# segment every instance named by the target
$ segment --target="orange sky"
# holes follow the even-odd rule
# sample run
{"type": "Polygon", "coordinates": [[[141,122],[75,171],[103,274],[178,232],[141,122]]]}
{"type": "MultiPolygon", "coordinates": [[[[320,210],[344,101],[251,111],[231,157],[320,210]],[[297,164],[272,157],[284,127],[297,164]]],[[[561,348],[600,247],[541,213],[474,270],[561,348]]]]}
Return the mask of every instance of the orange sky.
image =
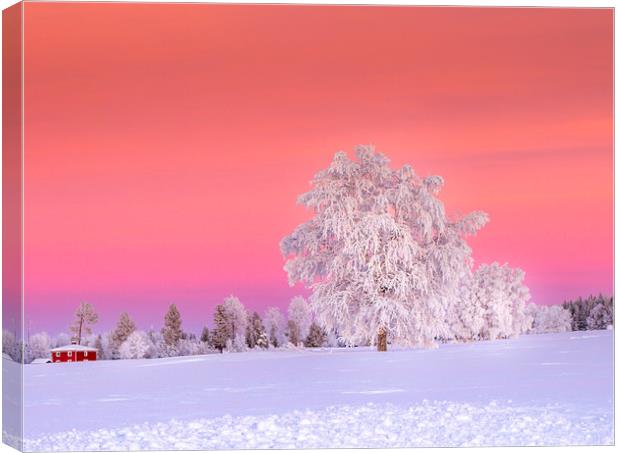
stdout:
{"type": "Polygon", "coordinates": [[[613,281],[613,69],[612,52],[613,14],[611,9],[552,9],[286,6],[167,4],[93,4],[25,3],[25,313],[33,330],[64,330],[76,305],[83,300],[93,303],[101,312],[101,329],[111,326],[121,310],[128,310],[141,327],[160,326],[166,306],[175,301],[193,331],[210,320],[213,306],[233,292],[251,309],[286,305],[299,288],[289,289],[277,243],[309,214],[294,203],[315,172],[327,166],[336,150],[351,151],[356,144],[371,143],[391,157],[395,166],[410,162],[419,174],[441,174],[447,182],[442,197],[449,212],[488,211],[492,221],[471,242],[477,262],[503,261],[525,269],[534,302],[547,304],[594,292],[612,293],[613,281]]]}

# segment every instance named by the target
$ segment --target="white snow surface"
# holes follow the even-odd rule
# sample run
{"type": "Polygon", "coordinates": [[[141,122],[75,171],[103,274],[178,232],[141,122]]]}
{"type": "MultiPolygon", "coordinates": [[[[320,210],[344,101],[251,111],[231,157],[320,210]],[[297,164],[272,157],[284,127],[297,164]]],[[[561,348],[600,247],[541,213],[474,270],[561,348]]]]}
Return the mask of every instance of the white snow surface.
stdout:
{"type": "Polygon", "coordinates": [[[252,352],[158,359],[86,362],[24,366],[25,449],[31,451],[64,450],[296,448],[331,447],[388,447],[526,445],[613,445],[613,330],[521,336],[517,339],[446,345],[433,350],[393,350],[383,354],[365,348],[252,352]]]}

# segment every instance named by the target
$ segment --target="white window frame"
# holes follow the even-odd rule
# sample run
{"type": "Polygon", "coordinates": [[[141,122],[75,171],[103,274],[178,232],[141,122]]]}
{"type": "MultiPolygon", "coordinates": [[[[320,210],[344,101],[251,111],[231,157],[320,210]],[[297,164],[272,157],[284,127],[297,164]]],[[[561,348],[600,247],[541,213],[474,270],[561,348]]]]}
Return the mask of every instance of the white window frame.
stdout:
{"type": "Polygon", "coordinates": [[[56,357],[60,357],[60,353],[58,350],[55,354],[56,357]]]}

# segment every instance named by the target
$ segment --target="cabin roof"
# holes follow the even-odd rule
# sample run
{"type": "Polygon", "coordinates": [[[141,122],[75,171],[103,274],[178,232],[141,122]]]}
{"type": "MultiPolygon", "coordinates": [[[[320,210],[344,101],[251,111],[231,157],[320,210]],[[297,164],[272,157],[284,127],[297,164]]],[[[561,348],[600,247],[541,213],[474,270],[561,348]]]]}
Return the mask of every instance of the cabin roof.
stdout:
{"type": "Polygon", "coordinates": [[[95,348],[90,347],[81,345],[75,345],[71,344],[73,345],[68,345],[51,349],[51,352],[55,352],[74,351],[97,351],[97,349],[95,348]]]}

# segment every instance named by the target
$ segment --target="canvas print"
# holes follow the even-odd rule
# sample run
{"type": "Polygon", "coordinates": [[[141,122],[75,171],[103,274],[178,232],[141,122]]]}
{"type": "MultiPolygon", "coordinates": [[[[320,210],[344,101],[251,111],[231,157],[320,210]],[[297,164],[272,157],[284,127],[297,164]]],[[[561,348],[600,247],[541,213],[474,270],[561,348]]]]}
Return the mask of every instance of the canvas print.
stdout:
{"type": "Polygon", "coordinates": [[[3,442],[23,451],[178,450],[599,445],[614,445],[613,329],[613,8],[534,8],[58,2],[25,2],[3,10],[3,442]]]}

